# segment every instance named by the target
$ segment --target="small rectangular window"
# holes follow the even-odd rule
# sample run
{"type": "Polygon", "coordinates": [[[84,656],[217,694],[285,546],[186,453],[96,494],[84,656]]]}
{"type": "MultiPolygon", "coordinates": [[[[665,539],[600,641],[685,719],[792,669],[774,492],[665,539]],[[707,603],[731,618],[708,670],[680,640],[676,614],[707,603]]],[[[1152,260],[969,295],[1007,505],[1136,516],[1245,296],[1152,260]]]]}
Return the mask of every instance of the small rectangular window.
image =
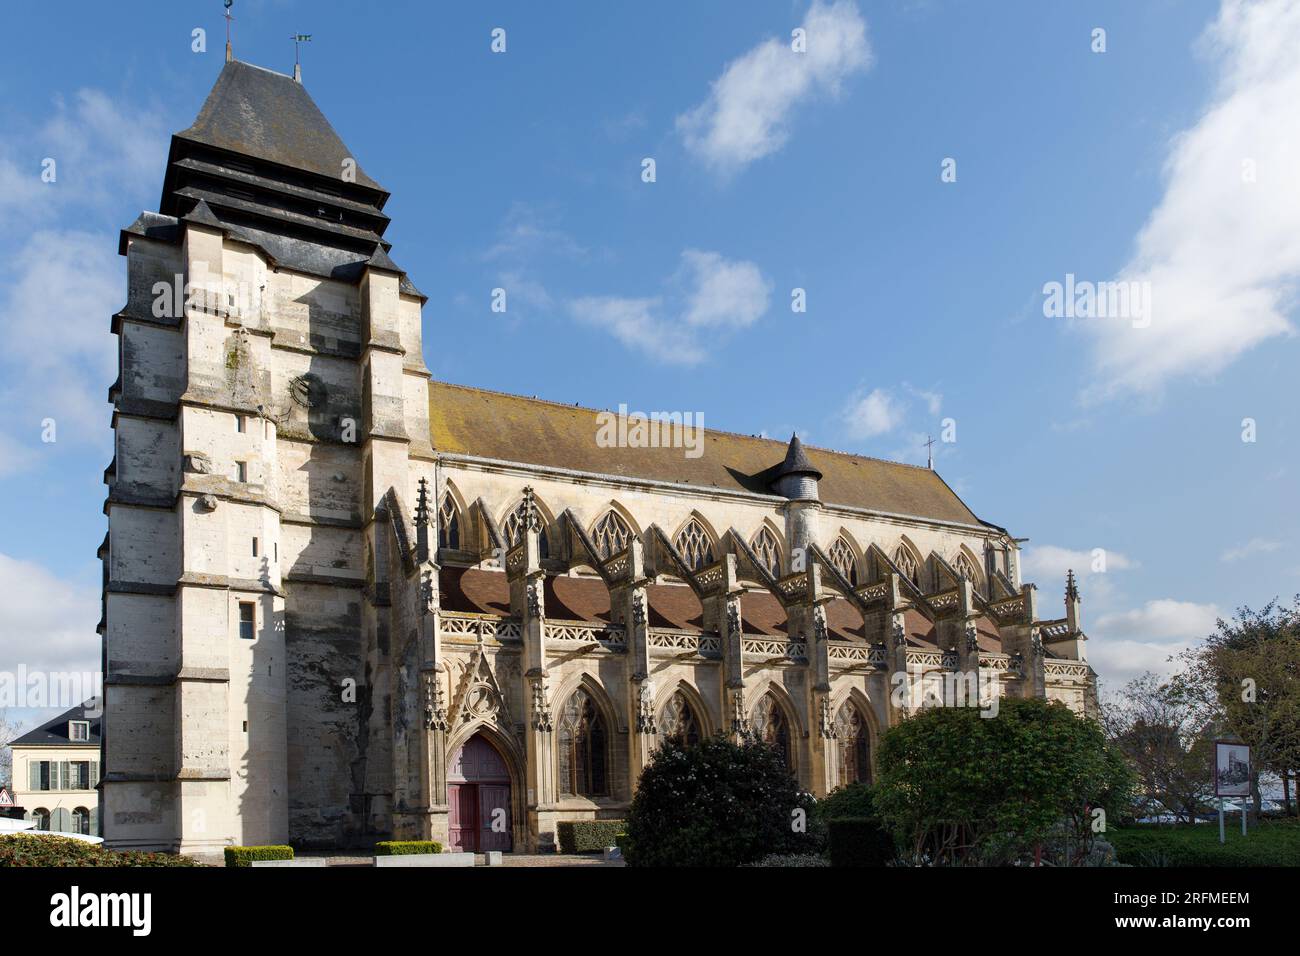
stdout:
{"type": "Polygon", "coordinates": [[[273,543],[273,560],[278,564],[278,542],[273,543]]]}
{"type": "Polygon", "coordinates": [[[243,461],[235,461],[236,471],[236,481],[240,483],[247,483],[247,463],[243,461]]]}
{"type": "Polygon", "coordinates": [[[89,741],[89,722],[85,721],[69,721],[69,739],[72,741],[89,741]]]}
{"type": "Polygon", "coordinates": [[[235,418],[236,431],[239,433],[244,433],[246,429],[246,418],[242,415],[236,415],[235,418]]]}
{"type": "Polygon", "coordinates": [[[252,555],[255,557],[259,556],[259,539],[256,537],[252,537],[252,555]]]}
{"type": "Polygon", "coordinates": [[[251,640],[255,638],[255,605],[250,602],[239,602],[239,632],[242,639],[251,640]]]}

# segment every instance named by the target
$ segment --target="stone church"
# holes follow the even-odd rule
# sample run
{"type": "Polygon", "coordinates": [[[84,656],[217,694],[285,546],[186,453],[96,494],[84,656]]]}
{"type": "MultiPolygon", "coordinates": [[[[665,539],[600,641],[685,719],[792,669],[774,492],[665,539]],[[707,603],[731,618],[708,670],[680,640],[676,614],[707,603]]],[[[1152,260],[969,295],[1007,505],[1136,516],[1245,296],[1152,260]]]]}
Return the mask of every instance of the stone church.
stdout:
{"type": "Polygon", "coordinates": [[[702,454],[597,441],[599,411],[432,380],[421,353],[423,295],[389,253],[385,190],[363,171],[297,78],[229,58],[192,126],[173,135],[158,212],[144,212],[120,234],[129,277],[126,304],[112,319],[121,373],[109,390],[116,452],[106,472],[108,533],[103,543],[103,832],[110,846],[211,854],[230,844],[360,845],[377,838],[432,838],[458,848],[536,851],[553,847],[558,821],[624,817],[641,769],[664,740],[751,734],[778,746],[803,787],[817,795],[872,776],[879,735],[917,707],[949,699],[914,691],[974,679],[982,706],[992,697],[1045,696],[1092,713],[1096,694],[1072,578],[1057,615],[1019,574],[1017,539],[974,514],[934,470],[719,431],[701,433],[702,454]]]}

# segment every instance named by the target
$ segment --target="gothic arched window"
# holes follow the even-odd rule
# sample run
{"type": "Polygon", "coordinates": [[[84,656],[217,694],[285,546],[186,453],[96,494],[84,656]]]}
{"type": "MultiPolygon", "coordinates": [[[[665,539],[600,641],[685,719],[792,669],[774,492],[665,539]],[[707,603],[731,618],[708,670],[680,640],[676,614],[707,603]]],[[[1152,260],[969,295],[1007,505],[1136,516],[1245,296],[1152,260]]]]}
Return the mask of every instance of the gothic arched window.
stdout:
{"type": "Polygon", "coordinates": [[[608,735],[604,718],[586,689],[580,688],[569,699],[560,714],[558,730],[559,752],[559,786],[561,793],[571,795],[595,796],[607,794],[607,747],[608,735]]]}
{"type": "Polygon", "coordinates": [[[459,513],[454,500],[450,494],[445,494],[438,512],[438,547],[454,550],[460,550],[459,513]]]}
{"type": "MultiPolygon", "coordinates": [[[[506,548],[513,548],[522,540],[525,528],[526,518],[526,505],[523,501],[507,516],[503,528],[507,543],[506,548]]],[[[544,520],[539,510],[536,514],[539,530],[539,547],[540,557],[549,558],[549,544],[544,520]]]]}
{"type": "Polygon", "coordinates": [[[954,566],[960,578],[967,580],[976,585],[979,580],[978,573],[968,555],[964,551],[958,553],[954,566]]]}
{"type": "Polygon", "coordinates": [[[658,727],[661,737],[666,741],[673,740],[690,746],[698,743],[701,737],[700,724],[695,712],[685,694],[678,689],[665,705],[658,719],[658,727]]]}
{"type": "Polygon", "coordinates": [[[751,729],[755,738],[777,749],[782,756],[788,769],[793,769],[789,725],[785,712],[773,694],[768,693],[757,703],[751,719],[751,729]]]}
{"type": "Polygon", "coordinates": [[[611,509],[604,514],[592,528],[592,538],[598,556],[603,559],[607,559],[627,548],[631,537],[631,529],[619,513],[611,509]]]}
{"type": "Polygon", "coordinates": [[[780,577],[781,560],[779,543],[774,533],[767,526],[763,526],[750,542],[751,548],[761,564],[775,577],[780,577]]]}
{"type": "Polygon", "coordinates": [[[837,714],[834,724],[838,762],[838,781],[840,785],[871,782],[870,749],[870,738],[868,725],[859,709],[853,704],[846,701],[837,714]]]}
{"type": "Polygon", "coordinates": [[[856,559],[850,546],[843,537],[838,537],[829,551],[829,557],[833,565],[851,585],[856,586],[858,582],[856,559]]]}
{"type": "Polygon", "coordinates": [[[904,545],[900,544],[892,561],[902,574],[916,586],[920,587],[919,572],[919,564],[910,550],[904,545]]]}
{"type": "Polygon", "coordinates": [[[693,571],[698,571],[712,564],[715,560],[710,537],[698,520],[692,518],[679,533],[675,542],[676,547],[683,557],[688,568],[693,571]]]}

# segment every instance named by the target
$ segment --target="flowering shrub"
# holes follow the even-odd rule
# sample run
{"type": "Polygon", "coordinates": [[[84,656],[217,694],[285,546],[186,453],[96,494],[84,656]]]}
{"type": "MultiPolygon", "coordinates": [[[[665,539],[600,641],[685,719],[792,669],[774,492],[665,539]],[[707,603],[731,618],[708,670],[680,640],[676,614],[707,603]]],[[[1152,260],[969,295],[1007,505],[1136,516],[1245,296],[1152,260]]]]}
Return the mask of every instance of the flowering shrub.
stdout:
{"type": "Polygon", "coordinates": [[[25,834],[0,837],[0,867],[158,867],[197,866],[196,862],[188,857],[163,853],[109,850],[97,845],[65,837],[25,834]]]}

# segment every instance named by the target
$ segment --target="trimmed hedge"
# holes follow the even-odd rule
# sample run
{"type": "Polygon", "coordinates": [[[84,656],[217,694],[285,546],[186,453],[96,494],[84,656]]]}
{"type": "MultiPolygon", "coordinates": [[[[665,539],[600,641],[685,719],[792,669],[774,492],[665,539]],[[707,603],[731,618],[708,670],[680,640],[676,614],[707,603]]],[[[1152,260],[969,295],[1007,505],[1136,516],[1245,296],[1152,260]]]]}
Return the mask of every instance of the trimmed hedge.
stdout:
{"type": "Polygon", "coordinates": [[[586,821],[564,821],[557,823],[557,835],[561,852],[568,854],[598,852],[607,847],[619,845],[617,841],[624,835],[626,828],[626,820],[588,820],[586,821]]]}
{"type": "Polygon", "coordinates": [[[0,867],[190,867],[200,865],[192,858],[173,854],[136,851],[116,851],[82,841],[65,837],[21,833],[0,837],[0,867]]]}
{"type": "Polygon", "coordinates": [[[294,852],[291,846],[275,845],[265,846],[230,846],[224,848],[225,867],[248,867],[254,861],[287,860],[294,860],[294,852]]]}
{"type": "Polygon", "coordinates": [[[770,854],[753,863],[745,864],[746,867],[777,867],[784,868],[807,867],[830,867],[830,863],[824,856],[816,854],[770,854]]]}
{"type": "Polygon", "coordinates": [[[896,850],[892,836],[882,828],[877,820],[866,818],[844,818],[827,820],[828,851],[831,867],[879,867],[887,865],[896,858],[896,850]]]}
{"type": "Polygon", "coordinates": [[[1147,867],[1225,867],[1244,866],[1291,867],[1300,865],[1300,822],[1265,822],[1249,829],[1247,836],[1241,836],[1239,817],[1227,819],[1225,829],[1226,843],[1219,845],[1217,821],[1190,825],[1140,825],[1108,828],[1105,839],[1114,846],[1119,863],[1147,867]]]}
{"type": "Polygon", "coordinates": [[[413,855],[424,854],[439,854],[443,852],[443,846],[437,841],[380,841],[375,844],[375,856],[413,855]]]}

